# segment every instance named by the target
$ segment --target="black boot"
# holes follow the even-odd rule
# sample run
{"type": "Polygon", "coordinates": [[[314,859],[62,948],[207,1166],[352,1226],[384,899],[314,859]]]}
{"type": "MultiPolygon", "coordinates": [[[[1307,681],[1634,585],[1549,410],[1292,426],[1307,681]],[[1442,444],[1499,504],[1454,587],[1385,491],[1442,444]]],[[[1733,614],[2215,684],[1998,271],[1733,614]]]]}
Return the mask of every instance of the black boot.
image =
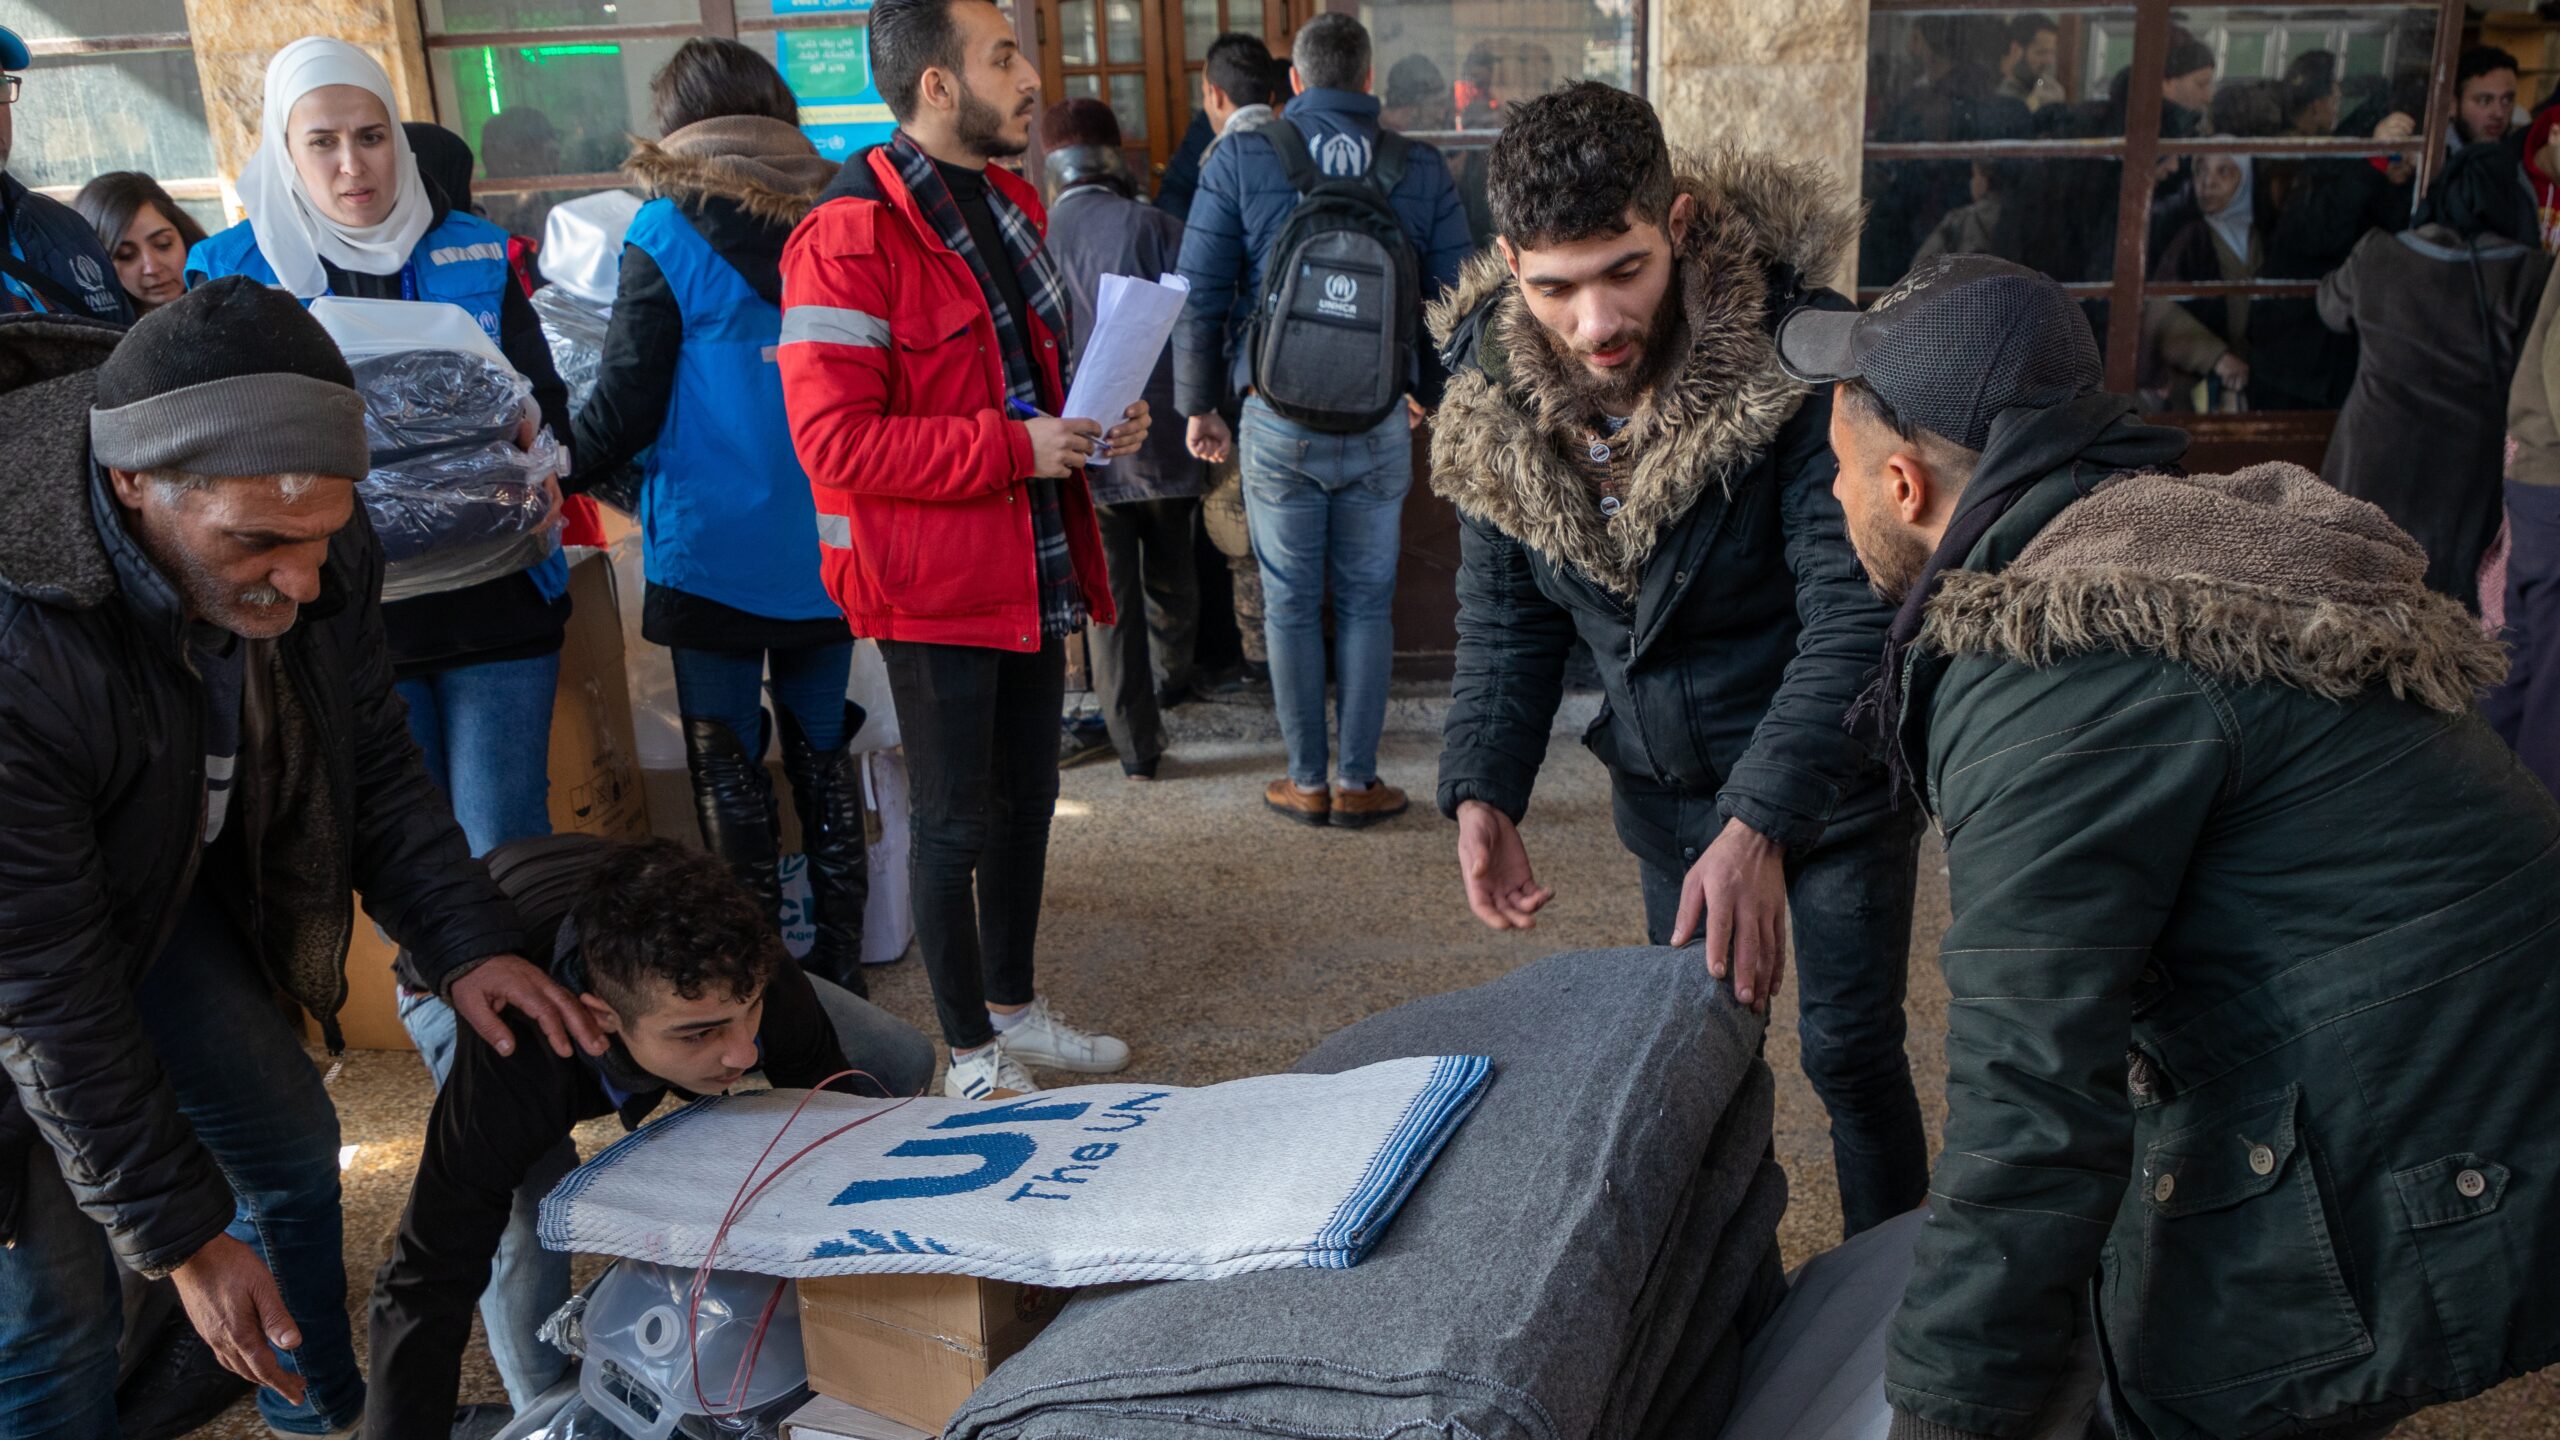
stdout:
{"type": "Polygon", "coordinates": [[[687,716],[684,721],[689,767],[702,837],[707,848],[724,861],[756,897],[770,924],[779,925],[781,903],[778,870],[778,818],[774,812],[770,781],[761,761],[763,734],[759,733],[757,752],[751,754],[728,725],[714,719],[687,716]]]}
{"type": "Polygon", "coordinates": [[[868,996],[861,955],[868,887],[867,838],[862,806],[860,759],[849,743],[864,723],[865,711],[848,701],[842,743],[832,751],[817,751],[787,709],[780,714],[784,765],[800,822],[813,900],[815,939],[802,967],[860,996],[868,996]]]}

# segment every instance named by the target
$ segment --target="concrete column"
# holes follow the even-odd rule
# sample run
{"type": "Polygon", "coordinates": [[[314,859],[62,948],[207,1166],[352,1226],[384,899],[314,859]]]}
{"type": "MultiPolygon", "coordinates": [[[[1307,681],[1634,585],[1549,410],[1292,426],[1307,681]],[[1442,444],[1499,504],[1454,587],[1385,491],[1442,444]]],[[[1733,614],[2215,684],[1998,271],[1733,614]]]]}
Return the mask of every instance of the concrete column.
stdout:
{"type": "Polygon", "coordinates": [[[259,138],[264,68],[277,49],[305,35],[324,35],[349,41],[371,52],[389,72],[402,119],[433,119],[434,111],[416,0],[185,0],[188,27],[201,83],[214,158],[224,183],[226,208],[236,217],[238,210],[231,188],[259,138]]]}
{"type": "MultiPolygon", "coordinates": [[[[1867,47],[1867,0],[1651,0],[1649,89],[1673,145],[1697,148],[1728,142],[1817,161],[1856,191],[1859,176],[1867,47]]],[[[1844,283],[1854,276],[1854,260],[1837,279],[1844,283]]]]}

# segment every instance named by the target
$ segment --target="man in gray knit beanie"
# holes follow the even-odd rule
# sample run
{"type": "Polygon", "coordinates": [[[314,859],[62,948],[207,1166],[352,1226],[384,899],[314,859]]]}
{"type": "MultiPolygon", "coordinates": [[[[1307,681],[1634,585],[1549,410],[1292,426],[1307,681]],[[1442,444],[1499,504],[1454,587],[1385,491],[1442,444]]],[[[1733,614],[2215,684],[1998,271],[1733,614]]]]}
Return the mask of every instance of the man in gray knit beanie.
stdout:
{"type": "Polygon", "coordinates": [[[0,1433],[115,1434],[120,1300],[109,1253],[146,1278],[172,1278],[190,1320],[224,1367],[263,1386],[262,1418],[282,1435],[346,1434],[365,1406],[345,1302],[336,1112],[275,996],[291,998],[338,1051],[353,894],[408,956],[416,983],[439,994],[502,1053],[525,1041],[601,1054],[605,1041],[576,1000],[525,959],[521,918],[475,860],[424,766],[393,692],[379,605],[384,558],[355,494],[369,462],[362,404],[335,344],[291,297],[245,280],[218,280],[158,310],[129,332],[48,314],[0,319],[0,705],[0,1175],[0,1375],[0,1433]]]}

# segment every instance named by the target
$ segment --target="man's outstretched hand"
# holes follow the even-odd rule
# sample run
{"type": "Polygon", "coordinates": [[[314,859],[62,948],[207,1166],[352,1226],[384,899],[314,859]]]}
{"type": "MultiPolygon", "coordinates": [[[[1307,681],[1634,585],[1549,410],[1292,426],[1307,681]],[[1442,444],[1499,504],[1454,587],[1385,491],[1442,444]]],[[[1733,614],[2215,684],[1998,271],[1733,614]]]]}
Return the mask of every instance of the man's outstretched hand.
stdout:
{"type": "Polygon", "coordinates": [[[1494,930],[1525,930],[1535,928],[1536,914],[1552,897],[1552,891],[1537,883],[1516,825],[1505,813],[1483,802],[1470,800],[1458,806],[1459,859],[1469,907],[1481,921],[1494,930]]]}
{"type": "Polygon", "coordinates": [[[572,994],[531,963],[518,956],[502,955],[481,961],[450,986],[447,999],[459,1016],[501,1055],[512,1055],[516,1037],[499,1012],[509,1008],[537,1022],[557,1055],[570,1058],[572,1039],[591,1055],[603,1055],[607,1044],[602,1030],[572,994]]]}
{"type": "Polygon", "coordinates": [[[1731,979],[1739,1001],[1763,1011],[1780,986],[1785,960],[1786,896],[1782,845],[1732,818],[1684,878],[1672,945],[1684,945],[1704,931],[1707,968],[1716,979],[1731,979]]]}
{"type": "Polygon", "coordinates": [[[257,1252],[227,1234],[219,1234],[170,1274],[190,1322],[225,1369],[298,1405],[304,1401],[304,1382],[279,1361],[270,1346],[290,1351],[301,1346],[301,1334],[285,1309],[278,1286],[257,1252]]]}

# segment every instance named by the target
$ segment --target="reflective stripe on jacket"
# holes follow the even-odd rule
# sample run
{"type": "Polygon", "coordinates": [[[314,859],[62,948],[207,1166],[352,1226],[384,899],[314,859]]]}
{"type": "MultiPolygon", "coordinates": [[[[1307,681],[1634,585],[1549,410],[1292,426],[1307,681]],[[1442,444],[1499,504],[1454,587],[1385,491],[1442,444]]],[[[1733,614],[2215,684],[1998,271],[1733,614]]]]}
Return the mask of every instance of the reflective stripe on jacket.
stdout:
{"type": "MultiPolygon", "coordinates": [[[[1033,473],[1028,428],[1005,413],[1007,387],[990,307],[968,263],[942,243],[882,150],[856,156],[794,235],[784,255],[781,371],[795,447],[813,485],[826,586],[858,636],[1034,652],[1042,641],[1033,526],[1023,481],[1033,473]]],[[[1076,575],[1099,624],[1115,621],[1093,503],[1079,473],[1058,486],[1076,575]]],[[[991,166],[988,182],[1045,229],[1045,213],[1028,183],[991,166]]],[[[1034,314],[1025,331],[1051,386],[1061,390],[1056,340],[1034,314]]]]}

